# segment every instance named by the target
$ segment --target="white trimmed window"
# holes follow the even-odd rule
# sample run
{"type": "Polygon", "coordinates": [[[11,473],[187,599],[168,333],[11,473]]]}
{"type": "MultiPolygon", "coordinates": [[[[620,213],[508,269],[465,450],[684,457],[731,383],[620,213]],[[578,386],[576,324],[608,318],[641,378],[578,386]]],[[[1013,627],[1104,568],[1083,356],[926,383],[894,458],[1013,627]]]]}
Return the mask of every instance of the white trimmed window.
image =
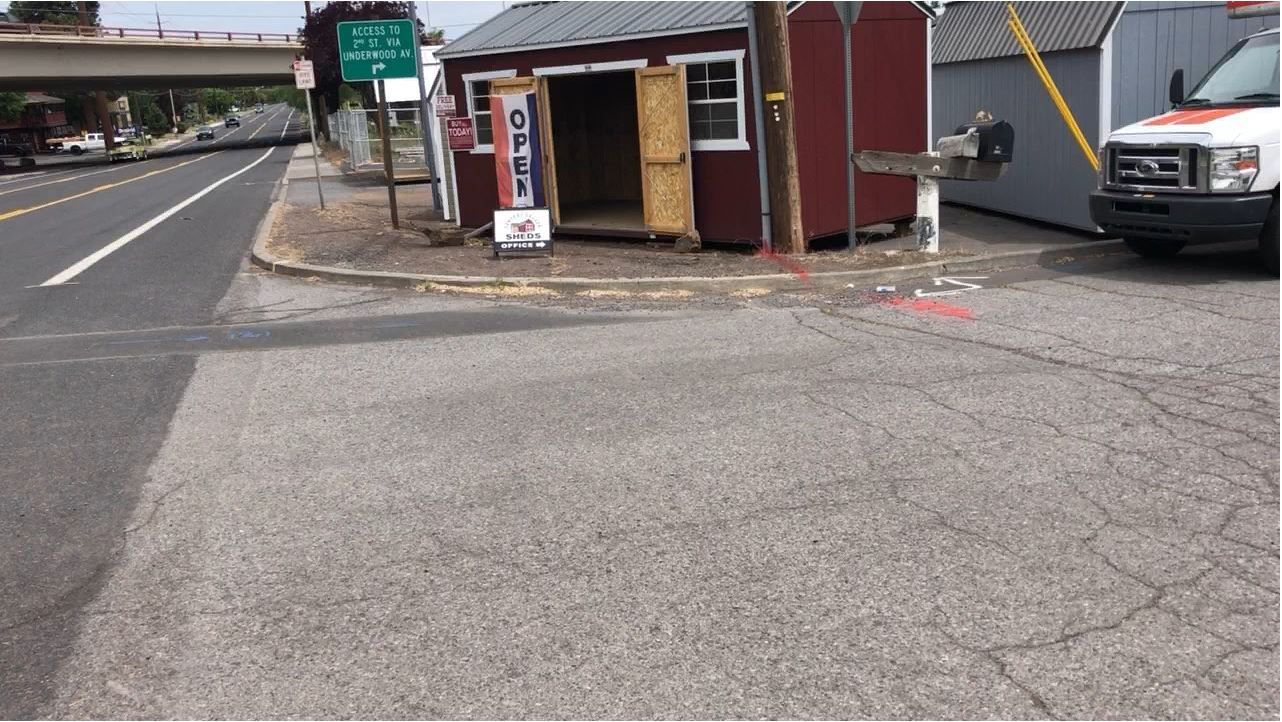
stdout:
{"type": "Polygon", "coordinates": [[[745,128],[743,65],[744,51],[739,50],[668,56],[666,61],[671,64],[684,64],[686,68],[687,97],[691,146],[693,150],[749,150],[745,128]]]}
{"type": "Polygon", "coordinates": [[[503,70],[466,74],[462,75],[467,102],[468,116],[472,118],[476,142],[473,153],[493,153],[493,126],[491,117],[489,97],[490,93],[489,82],[492,79],[516,77],[516,70],[503,70]]]}

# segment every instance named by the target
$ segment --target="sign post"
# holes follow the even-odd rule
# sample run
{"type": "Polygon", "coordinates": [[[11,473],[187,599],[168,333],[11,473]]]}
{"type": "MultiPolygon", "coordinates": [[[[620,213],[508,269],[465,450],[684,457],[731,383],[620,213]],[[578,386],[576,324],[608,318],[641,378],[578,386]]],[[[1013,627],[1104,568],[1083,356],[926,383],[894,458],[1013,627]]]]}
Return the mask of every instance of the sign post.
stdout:
{"type": "Polygon", "coordinates": [[[313,63],[309,60],[295,60],[294,65],[296,88],[305,90],[308,114],[309,130],[313,153],[313,161],[320,209],[324,210],[325,208],[318,157],[319,153],[317,144],[311,93],[311,89],[316,88],[313,63]]]}
{"type": "Polygon", "coordinates": [[[347,21],[336,24],[341,74],[345,82],[376,81],[378,100],[378,125],[382,139],[383,158],[393,228],[399,228],[390,140],[388,136],[387,107],[386,95],[383,80],[391,78],[416,78],[422,70],[416,61],[415,41],[417,30],[414,21],[409,19],[385,19],[365,21],[347,21]]]}
{"type": "Polygon", "coordinates": [[[415,55],[416,75],[420,97],[419,102],[419,124],[424,152],[424,161],[427,169],[431,192],[433,209],[440,214],[442,207],[439,180],[436,176],[435,154],[432,145],[431,126],[435,121],[429,113],[429,100],[422,71],[421,39],[417,29],[417,2],[411,1],[409,5],[413,31],[412,35],[415,55]]]}

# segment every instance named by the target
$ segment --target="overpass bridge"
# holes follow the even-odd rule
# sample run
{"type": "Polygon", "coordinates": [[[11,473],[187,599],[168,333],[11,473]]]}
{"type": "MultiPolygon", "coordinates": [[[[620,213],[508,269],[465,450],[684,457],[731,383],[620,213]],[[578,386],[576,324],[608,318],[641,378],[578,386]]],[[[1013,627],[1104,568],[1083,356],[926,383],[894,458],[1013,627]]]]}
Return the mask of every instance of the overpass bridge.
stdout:
{"type": "Polygon", "coordinates": [[[0,91],[136,90],[141,89],[293,84],[291,63],[303,47],[297,36],[288,34],[193,31],[180,30],[0,23],[0,91]]]}

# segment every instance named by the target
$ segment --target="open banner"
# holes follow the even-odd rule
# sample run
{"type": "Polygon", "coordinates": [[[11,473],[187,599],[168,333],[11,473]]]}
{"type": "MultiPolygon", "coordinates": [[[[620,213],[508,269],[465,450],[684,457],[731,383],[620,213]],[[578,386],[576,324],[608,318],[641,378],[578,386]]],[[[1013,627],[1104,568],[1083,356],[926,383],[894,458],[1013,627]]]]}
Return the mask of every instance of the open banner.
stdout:
{"type": "Polygon", "coordinates": [[[542,171],[541,146],[537,113],[537,98],[534,92],[490,95],[490,101],[499,204],[500,208],[519,208],[545,206],[542,171]]]}

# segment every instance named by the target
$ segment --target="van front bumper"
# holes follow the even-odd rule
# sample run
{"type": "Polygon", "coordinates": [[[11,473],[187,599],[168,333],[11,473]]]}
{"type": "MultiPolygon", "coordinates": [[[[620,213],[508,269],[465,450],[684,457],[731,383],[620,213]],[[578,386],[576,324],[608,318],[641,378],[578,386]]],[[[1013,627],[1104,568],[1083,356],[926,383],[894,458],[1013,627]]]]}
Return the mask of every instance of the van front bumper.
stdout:
{"type": "Polygon", "coordinates": [[[1218,195],[1149,194],[1103,190],[1096,190],[1090,194],[1090,213],[1093,221],[1107,233],[1123,237],[1152,238],[1198,243],[1207,243],[1254,240],[1259,237],[1273,201],[1272,193],[1218,195]]]}

